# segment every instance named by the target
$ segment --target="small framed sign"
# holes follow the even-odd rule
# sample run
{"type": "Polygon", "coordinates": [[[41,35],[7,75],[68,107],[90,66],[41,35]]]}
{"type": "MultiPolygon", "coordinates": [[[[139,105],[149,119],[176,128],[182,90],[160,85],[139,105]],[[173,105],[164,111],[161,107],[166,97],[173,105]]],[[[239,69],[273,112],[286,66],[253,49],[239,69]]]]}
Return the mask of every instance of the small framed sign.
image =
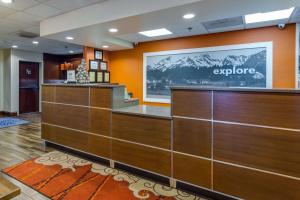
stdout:
{"type": "Polygon", "coordinates": [[[97,83],[103,83],[104,82],[103,77],[103,72],[97,72],[97,83]]]}
{"type": "Polygon", "coordinates": [[[94,53],[94,58],[97,60],[103,60],[103,51],[101,50],[95,50],[94,53]]]}
{"type": "Polygon", "coordinates": [[[90,81],[91,83],[95,83],[96,81],[96,72],[94,71],[89,71],[89,75],[90,81]]]}
{"type": "Polygon", "coordinates": [[[108,63],[105,61],[101,61],[100,64],[100,70],[105,71],[109,70],[108,69],[108,63]]]}
{"type": "Polygon", "coordinates": [[[67,82],[70,83],[76,82],[76,74],[75,70],[67,70],[67,82]]]}
{"type": "Polygon", "coordinates": [[[106,83],[110,83],[110,72],[104,72],[104,81],[102,82],[106,83]]]}
{"type": "Polygon", "coordinates": [[[99,61],[95,60],[90,60],[89,63],[89,67],[90,65],[89,69],[92,70],[98,70],[99,68],[99,61]]]}

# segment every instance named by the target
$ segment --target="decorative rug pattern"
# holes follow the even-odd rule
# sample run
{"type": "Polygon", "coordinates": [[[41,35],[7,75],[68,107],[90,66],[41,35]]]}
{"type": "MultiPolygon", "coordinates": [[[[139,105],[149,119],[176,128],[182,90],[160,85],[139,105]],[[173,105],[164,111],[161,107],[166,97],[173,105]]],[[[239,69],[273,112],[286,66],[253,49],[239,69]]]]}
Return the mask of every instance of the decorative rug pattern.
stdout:
{"type": "Polygon", "coordinates": [[[31,123],[28,121],[16,118],[10,117],[2,117],[4,118],[0,118],[0,128],[4,128],[14,126],[25,124],[31,123]]]}
{"type": "Polygon", "coordinates": [[[26,161],[3,170],[4,173],[29,186],[44,195],[54,200],[205,200],[201,198],[181,191],[176,189],[172,188],[135,176],[123,171],[107,167],[102,165],[87,161],[83,159],[63,153],[57,151],[53,151],[38,158],[26,161]]]}

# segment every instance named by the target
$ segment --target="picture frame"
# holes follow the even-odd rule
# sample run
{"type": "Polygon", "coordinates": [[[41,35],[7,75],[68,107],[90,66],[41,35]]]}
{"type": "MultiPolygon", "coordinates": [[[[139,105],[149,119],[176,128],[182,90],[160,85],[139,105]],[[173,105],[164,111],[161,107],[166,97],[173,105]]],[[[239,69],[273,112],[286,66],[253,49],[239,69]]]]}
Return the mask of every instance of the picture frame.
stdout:
{"type": "Polygon", "coordinates": [[[110,83],[110,72],[106,71],[105,73],[104,71],[103,80],[104,78],[103,82],[106,83],[110,83]]]}
{"type": "Polygon", "coordinates": [[[74,70],[67,70],[67,81],[68,83],[72,83],[76,82],[76,71],[74,70]]]}
{"type": "Polygon", "coordinates": [[[99,68],[99,61],[95,60],[90,60],[89,63],[89,69],[90,71],[94,70],[98,70],[99,68]]]}
{"type": "Polygon", "coordinates": [[[100,70],[103,71],[107,71],[108,69],[108,63],[105,61],[101,61],[100,64],[100,70]]]}
{"type": "Polygon", "coordinates": [[[89,71],[90,84],[91,83],[96,83],[96,71],[89,71]]]}
{"type": "Polygon", "coordinates": [[[273,52],[273,42],[263,42],[243,44],[210,47],[154,52],[144,53],[143,66],[143,102],[167,103],[171,103],[171,92],[170,88],[173,86],[193,86],[216,87],[261,88],[272,88],[273,52]],[[162,61],[167,64],[161,65],[162,61]],[[239,59],[239,63],[234,61],[239,59]]]}
{"type": "Polygon", "coordinates": [[[98,70],[97,75],[97,83],[103,83],[104,81],[103,71],[102,73],[101,71],[99,72],[98,70]]]}
{"type": "Polygon", "coordinates": [[[94,53],[94,59],[97,60],[103,60],[103,51],[101,50],[96,50],[95,48],[94,53]]]}

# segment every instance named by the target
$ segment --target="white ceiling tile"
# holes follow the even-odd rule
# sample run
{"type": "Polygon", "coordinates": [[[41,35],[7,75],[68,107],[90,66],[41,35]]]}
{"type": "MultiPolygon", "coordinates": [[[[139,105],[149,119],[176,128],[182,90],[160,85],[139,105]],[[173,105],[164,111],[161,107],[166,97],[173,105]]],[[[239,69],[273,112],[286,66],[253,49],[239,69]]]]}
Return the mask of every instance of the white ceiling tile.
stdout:
{"type": "Polygon", "coordinates": [[[69,11],[80,8],[96,3],[98,3],[106,1],[107,0],[50,0],[45,3],[46,4],[52,6],[56,8],[61,9],[65,11],[69,11]]]}
{"type": "Polygon", "coordinates": [[[46,18],[57,15],[62,13],[63,11],[53,7],[43,4],[41,4],[37,5],[23,11],[29,14],[38,16],[44,18],[46,18]]]}
{"type": "Polygon", "coordinates": [[[27,8],[31,7],[39,3],[41,3],[35,0],[15,0],[17,1],[13,1],[15,2],[11,4],[7,4],[0,2],[0,6],[6,7],[18,10],[23,10],[27,8]]]}
{"type": "Polygon", "coordinates": [[[42,18],[37,16],[35,16],[22,12],[17,12],[11,15],[8,15],[6,19],[13,20],[19,22],[27,23],[29,24],[33,24],[38,22],[43,19],[42,18]]]}
{"type": "Polygon", "coordinates": [[[17,11],[14,10],[6,7],[0,7],[0,17],[4,17],[5,16],[13,13],[17,11]]]}

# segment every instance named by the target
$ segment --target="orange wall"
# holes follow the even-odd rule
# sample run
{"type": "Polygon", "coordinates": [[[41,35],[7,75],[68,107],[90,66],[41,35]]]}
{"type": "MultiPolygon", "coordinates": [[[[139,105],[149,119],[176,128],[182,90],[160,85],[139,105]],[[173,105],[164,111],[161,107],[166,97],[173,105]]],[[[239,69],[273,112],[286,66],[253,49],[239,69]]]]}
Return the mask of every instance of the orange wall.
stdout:
{"type": "Polygon", "coordinates": [[[160,104],[143,102],[143,53],[148,52],[153,52],[169,50],[218,46],[238,44],[249,43],[273,41],[273,88],[295,88],[295,64],[296,26],[294,25],[288,25],[284,30],[280,30],[276,27],[270,27],[255,29],[237,31],[204,35],[157,41],[141,43],[137,45],[134,49],[110,52],[110,60],[111,80],[127,86],[128,91],[133,92],[134,96],[140,99],[141,104],[158,105],[160,104]]]}

